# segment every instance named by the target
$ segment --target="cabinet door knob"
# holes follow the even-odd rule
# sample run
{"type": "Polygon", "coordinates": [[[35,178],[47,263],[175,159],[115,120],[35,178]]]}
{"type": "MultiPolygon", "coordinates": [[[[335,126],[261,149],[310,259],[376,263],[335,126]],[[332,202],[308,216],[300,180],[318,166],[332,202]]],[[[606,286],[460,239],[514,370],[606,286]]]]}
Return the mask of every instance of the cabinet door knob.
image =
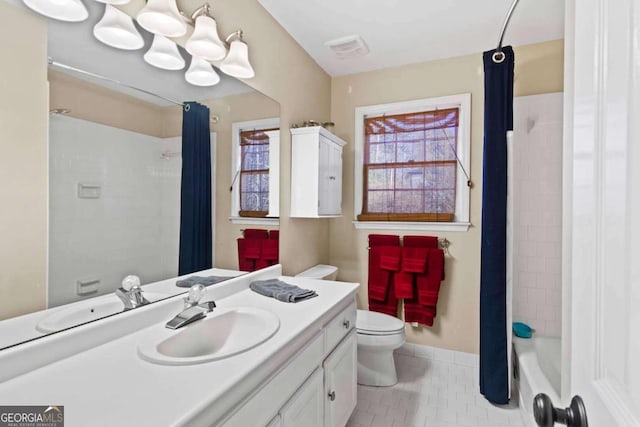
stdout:
{"type": "Polygon", "coordinates": [[[335,391],[330,391],[332,392],[328,393],[328,398],[329,396],[330,401],[334,401],[336,396],[335,393],[335,391]]]}
{"type": "Polygon", "coordinates": [[[350,321],[348,320],[344,320],[343,325],[346,328],[344,329],[349,329],[350,325],[350,321]]]}
{"type": "Polygon", "coordinates": [[[334,176],[329,176],[330,181],[331,180],[335,180],[337,178],[334,176]]]}

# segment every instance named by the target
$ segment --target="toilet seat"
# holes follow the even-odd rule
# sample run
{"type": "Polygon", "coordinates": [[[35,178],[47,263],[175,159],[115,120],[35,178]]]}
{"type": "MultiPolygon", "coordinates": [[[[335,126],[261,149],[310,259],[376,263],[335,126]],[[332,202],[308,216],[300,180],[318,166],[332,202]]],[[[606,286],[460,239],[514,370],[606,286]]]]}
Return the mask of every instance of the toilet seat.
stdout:
{"type": "Polygon", "coordinates": [[[357,310],[356,325],[356,329],[358,334],[377,336],[396,335],[404,333],[404,322],[401,320],[392,316],[381,313],[363,310],[357,310]]]}

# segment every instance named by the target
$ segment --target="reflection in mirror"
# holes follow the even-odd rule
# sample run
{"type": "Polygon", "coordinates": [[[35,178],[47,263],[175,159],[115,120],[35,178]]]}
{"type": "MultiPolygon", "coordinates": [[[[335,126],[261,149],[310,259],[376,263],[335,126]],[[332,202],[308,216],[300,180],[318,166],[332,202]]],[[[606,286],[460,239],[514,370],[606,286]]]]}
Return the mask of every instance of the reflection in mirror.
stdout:
{"type": "MultiPolygon", "coordinates": [[[[0,36],[7,42],[0,46],[0,54],[10,63],[0,70],[0,80],[7,83],[0,98],[0,146],[4,154],[0,160],[0,196],[3,206],[0,225],[0,348],[124,311],[127,297],[115,293],[125,275],[139,276],[144,297],[150,303],[187,290],[177,285],[180,224],[180,201],[182,158],[182,108],[165,99],[194,100],[209,107],[213,121],[211,125],[213,254],[213,270],[195,273],[200,276],[231,277],[239,274],[236,241],[248,225],[230,224],[232,167],[233,123],[279,117],[279,104],[239,82],[224,75],[220,84],[212,88],[196,88],[185,83],[183,72],[161,71],[144,63],[141,52],[125,52],[102,45],[91,36],[91,29],[103,13],[99,3],[87,4],[91,18],[85,23],[70,25],[43,19],[16,3],[0,0],[0,36]],[[156,97],[56,67],[47,67],[47,55],[58,61],[162,96],[156,97]]],[[[151,35],[143,34],[147,48],[151,43],[151,35]]]]}

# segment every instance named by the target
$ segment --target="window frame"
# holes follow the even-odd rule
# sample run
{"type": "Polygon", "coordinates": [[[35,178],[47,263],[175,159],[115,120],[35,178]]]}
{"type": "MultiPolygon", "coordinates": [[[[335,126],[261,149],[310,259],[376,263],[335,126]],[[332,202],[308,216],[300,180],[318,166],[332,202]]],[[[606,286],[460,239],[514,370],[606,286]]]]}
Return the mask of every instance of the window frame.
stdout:
{"type": "Polygon", "coordinates": [[[270,138],[269,149],[269,211],[266,216],[240,216],[240,178],[241,172],[242,152],[240,142],[240,132],[264,129],[280,128],[280,118],[274,118],[237,122],[232,122],[232,159],[231,180],[232,184],[231,195],[231,209],[230,220],[236,224],[273,225],[279,225],[279,184],[280,142],[279,134],[280,130],[272,132],[278,132],[278,138],[270,138]]]}
{"type": "Polygon", "coordinates": [[[364,183],[364,153],[365,143],[364,122],[365,118],[373,116],[413,113],[438,109],[459,108],[459,124],[456,145],[457,154],[465,170],[470,174],[471,118],[471,93],[453,95],[358,107],[355,110],[355,140],[354,213],[353,224],[357,229],[410,230],[459,231],[467,231],[469,227],[470,190],[467,184],[467,179],[459,165],[456,168],[456,199],[454,219],[450,222],[402,221],[385,220],[375,221],[358,221],[358,215],[362,214],[364,183]]]}

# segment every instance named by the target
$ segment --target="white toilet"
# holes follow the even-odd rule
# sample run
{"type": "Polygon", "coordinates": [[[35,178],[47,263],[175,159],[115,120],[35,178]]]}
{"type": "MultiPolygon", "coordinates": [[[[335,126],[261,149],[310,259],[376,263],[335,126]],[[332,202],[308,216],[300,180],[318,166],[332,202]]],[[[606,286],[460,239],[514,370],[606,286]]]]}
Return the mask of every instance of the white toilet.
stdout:
{"type": "MultiPolygon", "coordinates": [[[[358,353],[358,369],[357,380],[359,384],[373,386],[391,386],[397,384],[397,377],[393,355],[394,350],[400,347],[405,341],[404,323],[400,319],[381,313],[362,310],[357,310],[356,326],[358,353]]],[[[324,265],[317,265],[295,276],[325,280],[336,280],[338,268],[334,266],[324,265]]]]}

